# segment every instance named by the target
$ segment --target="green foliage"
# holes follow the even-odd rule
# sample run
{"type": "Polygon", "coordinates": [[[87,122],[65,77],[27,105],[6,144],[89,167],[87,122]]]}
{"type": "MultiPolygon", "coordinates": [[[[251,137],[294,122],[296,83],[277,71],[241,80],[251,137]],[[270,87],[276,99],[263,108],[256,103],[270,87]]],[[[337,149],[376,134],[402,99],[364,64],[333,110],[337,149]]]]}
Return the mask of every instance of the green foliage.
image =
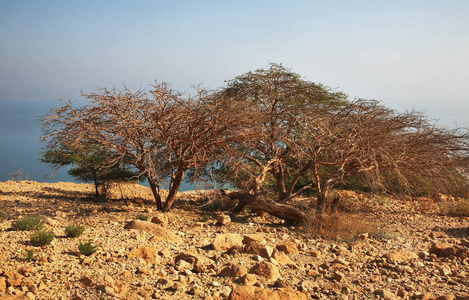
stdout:
{"type": "Polygon", "coordinates": [[[35,246],[44,246],[50,244],[54,238],[54,236],[53,232],[42,230],[38,230],[34,232],[30,237],[31,244],[35,246]]]}
{"type": "Polygon", "coordinates": [[[127,163],[108,165],[109,158],[115,158],[115,154],[102,148],[97,149],[94,145],[75,147],[64,145],[59,147],[50,149],[43,153],[41,161],[56,169],[68,165],[72,165],[68,172],[73,177],[82,182],[92,182],[95,186],[95,193],[96,197],[100,197],[100,188],[102,195],[106,197],[108,188],[110,182],[135,181],[135,178],[138,178],[138,173],[132,171],[127,163]]]}
{"type": "Polygon", "coordinates": [[[31,261],[34,257],[34,251],[33,249],[29,249],[27,250],[26,251],[24,256],[24,260],[27,261],[31,261]]]}
{"type": "Polygon", "coordinates": [[[19,231],[41,230],[45,222],[46,222],[46,218],[38,217],[26,217],[12,222],[11,227],[12,230],[19,231]]]}
{"type": "Polygon", "coordinates": [[[212,218],[208,215],[204,214],[205,215],[200,216],[199,222],[207,222],[212,218]]]}
{"type": "Polygon", "coordinates": [[[78,226],[70,225],[65,228],[66,235],[69,237],[77,237],[81,235],[84,232],[85,228],[84,226],[78,226]]]}
{"type": "Polygon", "coordinates": [[[4,217],[4,216],[3,212],[0,212],[0,219],[3,219],[4,217]]]}
{"type": "Polygon", "coordinates": [[[136,215],[135,219],[143,221],[148,221],[149,217],[147,215],[139,214],[137,215],[136,215]]]}
{"type": "Polygon", "coordinates": [[[83,244],[82,245],[81,241],[78,247],[80,253],[86,256],[89,256],[93,254],[97,251],[97,246],[92,245],[90,242],[83,244]]]}

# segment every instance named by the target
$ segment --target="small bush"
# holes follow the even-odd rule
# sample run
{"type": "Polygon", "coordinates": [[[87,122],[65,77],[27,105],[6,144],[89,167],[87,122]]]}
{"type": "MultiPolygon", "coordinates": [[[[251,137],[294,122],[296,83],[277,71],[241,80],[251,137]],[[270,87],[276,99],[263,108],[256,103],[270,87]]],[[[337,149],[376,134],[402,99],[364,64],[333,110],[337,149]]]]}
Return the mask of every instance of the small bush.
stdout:
{"type": "Polygon", "coordinates": [[[97,251],[97,246],[93,246],[90,242],[83,244],[80,241],[80,245],[78,247],[80,253],[86,256],[89,256],[93,254],[97,251]]]}
{"type": "Polygon", "coordinates": [[[4,217],[4,215],[1,211],[0,213],[0,219],[3,219],[4,217]]]}
{"type": "Polygon", "coordinates": [[[205,214],[201,216],[200,217],[199,221],[202,222],[206,222],[210,220],[211,219],[209,215],[205,215],[205,214]]]}
{"type": "Polygon", "coordinates": [[[69,237],[77,237],[81,235],[84,232],[85,228],[84,226],[76,226],[70,225],[65,228],[66,235],[69,237]]]}
{"type": "Polygon", "coordinates": [[[46,218],[36,217],[25,217],[27,218],[20,219],[12,222],[11,227],[13,230],[18,231],[26,231],[37,230],[41,230],[45,222],[46,222],[46,218]]]}
{"type": "Polygon", "coordinates": [[[34,257],[34,250],[32,249],[28,249],[30,250],[26,250],[24,257],[24,260],[27,261],[31,261],[34,257]]]}
{"type": "Polygon", "coordinates": [[[37,246],[44,246],[50,244],[54,238],[54,236],[53,232],[41,230],[37,230],[31,235],[30,240],[32,245],[37,246]]]}
{"type": "Polygon", "coordinates": [[[330,215],[320,215],[313,217],[309,224],[308,223],[311,232],[317,236],[329,240],[348,242],[356,240],[359,236],[359,235],[367,233],[371,235],[376,231],[376,228],[370,223],[366,221],[361,217],[357,215],[342,213],[335,213],[330,215]]]}
{"type": "Polygon", "coordinates": [[[136,216],[135,219],[143,221],[148,221],[149,217],[145,215],[141,214],[140,214],[136,216]]]}
{"type": "Polygon", "coordinates": [[[469,199],[462,199],[464,200],[459,200],[454,202],[444,203],[441,204],[441,208],[442,212],[449,216],[458,217],[465,217],[469,216],[469,199]]]}

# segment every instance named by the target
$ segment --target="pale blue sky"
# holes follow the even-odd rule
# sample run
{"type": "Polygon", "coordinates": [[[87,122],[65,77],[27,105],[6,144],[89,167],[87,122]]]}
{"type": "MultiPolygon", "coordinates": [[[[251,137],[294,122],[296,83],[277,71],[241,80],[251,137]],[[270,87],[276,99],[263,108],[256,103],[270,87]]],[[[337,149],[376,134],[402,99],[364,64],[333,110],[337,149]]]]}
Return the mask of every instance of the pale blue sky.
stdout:
{"type": "MultiPolygon", "coordinates": [[[[23,110],[33,109],[27,100],[43,103],[43,108],[58,104],[52,100],[63,97],[78,97],[80,91],[90,92],[99,87],[119,87],[122,82],[135,89],[148,86],[154,79],[170,83],[174,89],[191,92],[191,85],[202,83],[211,88],[222,87],[225,81],[249,71],[268,66],[269,62],[280,63],[312,81],[342,90],[351,96],[381,100],[388,106],[399,110],[412,109],[425,110],[427,115],[440,120],[440,124],[453,127],[455,122],[462,126],[469,126],[469,0],[379,1],[352,0],[266,1],[177,1],[134,1],[0,0],[0,103],[14,101],[23,110]]],[[[13,129],[4,127],[0,131],[2,136],[11,135],[13,129]]]]}
{"type": "Polygon", "coordinates": [[[469,1],[410,1],[220,1],[94,1],[0,0],[0,99],[28,99],[45,100],[78,95],[80,90],[91,91],[98,87],[119,85],[124,82],[133,87],[145,87],[155,79],[167,81],[176,89],[189,91],[192,84],[202,83],[213,88],[222,86],[224,81],[251,70],[267,66],[269,62],[281,63],[312,81],[339,88],[353,97],[376,98],[397,109],[426,109],[430,116],[450,121],[451,116],[469,125],[469,7],[469,1]]]}

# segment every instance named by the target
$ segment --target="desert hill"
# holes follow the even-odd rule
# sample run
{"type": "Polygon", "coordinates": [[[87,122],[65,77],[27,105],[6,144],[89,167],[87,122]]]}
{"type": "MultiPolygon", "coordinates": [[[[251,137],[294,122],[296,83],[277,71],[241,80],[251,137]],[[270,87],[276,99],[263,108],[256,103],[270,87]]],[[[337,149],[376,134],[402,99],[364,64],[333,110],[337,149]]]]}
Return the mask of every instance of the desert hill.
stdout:
{"type": "Polygon", "coordinates": [[[225,211],[232,203],[208,193],[188,192],[178,194],[174,209],[164,214],[156,211],[149,188],[133,184],[117,186],[111,190],[111,202],[97,203],[90,200],[94,189],[91,184],[57,183],[39,183],[31,181],[7,181],[0,184],[0,299],[275,299],[469,299],[469,218],[453,211],[460,200],[443,197],[436,199],[401,199],[342,191],[341,213],[327,216],[320,221],[305,225],[290,224],[268,215],[256,215],[247,210],[236,216],[225,211]],[[40,247],[31,245],[31,231],[17,231],[10,229],[16,221],[35,216],[46,218],[44,229],[53,233],[54,238],[50,245],[40,247]],[[67,237],[64,230],[69,225],[85,226],[82,236],[74,238],[67,237]],[[78,251],[79,243],[89,243],[97,247],[97,251],[88,257],[78,251]]]}

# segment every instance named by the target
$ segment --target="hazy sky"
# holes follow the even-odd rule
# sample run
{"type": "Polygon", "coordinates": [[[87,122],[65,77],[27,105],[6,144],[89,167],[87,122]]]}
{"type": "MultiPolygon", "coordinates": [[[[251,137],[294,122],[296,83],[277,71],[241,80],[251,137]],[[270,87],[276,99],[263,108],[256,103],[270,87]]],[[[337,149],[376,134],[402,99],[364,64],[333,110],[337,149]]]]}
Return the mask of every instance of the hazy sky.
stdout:
{"type": "Polygon", "coordinates": [[[0,0],[0,99],[30,99],[42,101],[79,95],[80,90],[90,92],[99,87],[120,86],[123,82],[134,88],[147,87],[154,79],[168,82],[176,89],[189,92],[191,85],[202,82],[212,88],[221,87],[224,81],[251,70],[268,66],[269,62],[281,63],[310,80],[339,88],[351,96],[377,99],[394,108],[426,110],[428,115],[450,124],[453,120],[465,126],[469,124],[469,1],[432,0],[414,1],[330,1],[202,1],[128,1],[0,0]]]}

